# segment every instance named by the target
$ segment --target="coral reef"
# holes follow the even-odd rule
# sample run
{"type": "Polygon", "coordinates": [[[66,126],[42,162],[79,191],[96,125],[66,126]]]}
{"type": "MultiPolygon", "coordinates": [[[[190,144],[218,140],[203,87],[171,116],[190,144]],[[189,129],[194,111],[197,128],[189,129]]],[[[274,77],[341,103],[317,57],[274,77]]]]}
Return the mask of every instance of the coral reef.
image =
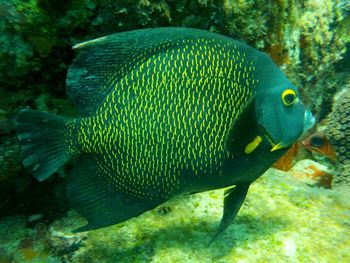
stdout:
{"type": "MultiPolygon", "coordinates": [[[[107,228],[73,235],[70,231],[84,224],[83,219],[73,212],[47,227],[40,222],[32,229],[25,227],[27,221],[22,217],[10,217],[0,221],[0,249],[3,262],[176,262],[255,262],[264,261],[268,258],[278,262],[348,262],[350,258],[348,251],[350,245],[349,240],[345,238],[349,232],[350,204],[347,193],[309,186],[286,172],[270,169],[263,177],[253,184],[245,204],[235,221],[223,235],[210,246],[208,244],[217,227],[222,212],[223,190],[185,196],[174,199],[157,208],[129,221],[107,228]]],[[[292,170],[301,172],[302,165],[298,165],[292,170]]]]}

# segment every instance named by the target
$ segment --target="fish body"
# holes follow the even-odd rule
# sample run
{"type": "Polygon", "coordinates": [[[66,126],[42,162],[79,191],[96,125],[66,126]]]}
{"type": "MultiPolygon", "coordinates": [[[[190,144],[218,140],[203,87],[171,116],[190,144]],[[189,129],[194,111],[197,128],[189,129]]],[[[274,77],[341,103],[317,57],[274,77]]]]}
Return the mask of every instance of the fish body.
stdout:
{"type": "Polygon", "coordinates": [[[67,93],[80,111],[81,118],[69,119],[24,109],[17,118],[18,136],[22,144],[25,166],[32,167],[34,176],[39,180],[47,179],[62,165],[71,158],[77,159],[77,164],[68,177],[67,190],[68,199],[75,209],[88,219],[88,224],[77,231],[94,229],[118,223],[140,214],[179,194],[198,192],[232,186],[226,193],[223,218],[217,234],[221,233],[232,221],[244,200],[250,184],[272,165],[312,123],[311,116],[299,100],[298,90],[284,75],[268,56],[236,40],[202,30],[178,28],[161,28],[131,31],[112,35],[77,45],[80,54],[70,68],[67,77],[67,93]],[[47,129],[51,131],[49,139],[46,133],[47,129]],[[45,138],[44,142],[35,138],[45,138]]]}

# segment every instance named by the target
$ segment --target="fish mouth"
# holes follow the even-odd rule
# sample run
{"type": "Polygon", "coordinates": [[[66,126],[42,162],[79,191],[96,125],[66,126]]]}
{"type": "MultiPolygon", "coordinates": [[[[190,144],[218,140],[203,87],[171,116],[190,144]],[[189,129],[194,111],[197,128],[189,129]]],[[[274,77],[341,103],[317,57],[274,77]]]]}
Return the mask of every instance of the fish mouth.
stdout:
{"type": "Polygon", "coordinates": [[[289,145],[285,145],[282,141],[277,143],[276,143],[268,133],[265,128],[261,125],[260,124],[260,129],[262,132],[263,137],[266,138],[272,147],[270,151],[271,152],[278,151],[276,150],[282,149],[288,146],[289,145]]]}

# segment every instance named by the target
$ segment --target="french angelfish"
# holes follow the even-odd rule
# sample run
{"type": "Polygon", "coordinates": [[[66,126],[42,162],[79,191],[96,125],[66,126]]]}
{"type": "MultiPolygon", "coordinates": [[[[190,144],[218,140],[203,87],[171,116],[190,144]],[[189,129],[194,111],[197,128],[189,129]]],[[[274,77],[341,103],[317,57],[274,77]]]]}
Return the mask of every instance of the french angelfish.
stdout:
{"type": "Polygon", "coordinates": [[[79,44],[73,47],[80,52],[68,71],[66,83],[68,97],[74,102],[80,113],[79,118],[68,118],[27,109],[20,112],[17,119],[17,133],[21,144],[24,167],[30,167],[35,178],[42,181],[48,178],[70,159],[76,159],[75,166],[67,178],[67,197],[72,207],[88,220],[88,224],[75,231],[83,231],[101,228],[122,222],[154,208],[175,195],[194,193],[227,187],[225,194],[223,216],[215,237],[225,230],[236,216],[246,196],[250,184],[263,174],[303,133],[312,124],[312,117],[300,101],[297,89],[267,55],[231,38],[198,29],[174,28],[158,28],[138,30],[114,34],[79,44]]]}

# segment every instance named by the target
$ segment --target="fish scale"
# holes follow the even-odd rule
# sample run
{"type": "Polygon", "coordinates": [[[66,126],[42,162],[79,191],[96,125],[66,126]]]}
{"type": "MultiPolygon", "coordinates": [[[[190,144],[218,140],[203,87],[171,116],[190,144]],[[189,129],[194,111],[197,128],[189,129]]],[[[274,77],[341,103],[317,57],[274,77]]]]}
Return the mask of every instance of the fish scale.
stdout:
{"type": "Polygon", "coordinates": [[[298,99],[298,91],[271,60],[264,54],[238,41],[202,30],[179,28],[158,28],[133,31],[115,34],[79,44],[73,47],[81,52],[74,61],[67,74],[67,93],[76,105],[82,117],[71,119],[29,110],[21,111],[18,118],[18,136],[21,142],[25,166],[32,167],[33,174],[40,181],[49,177],[70,159],[77,161],[67,179],[67,197],[72,206],[88,220],[88,224],[75,231],[90,230],[122,222],[153,208],[175,195],[198,192],[227,187],[231,187],[225,196],[223,217],[216,236],[228,226],[239,211],[251,183],[270,167],[303,132],[305,127],[310,127],[311,116],[298,99]]]}
{"type": "Polygon", "coordinates": [[[200,39],[190,47],[186,42],[183,50],[173,49],[166,54],[162,53],[146,61],[115,85],[115,89],[106,99],[96,116],[81,120],[81,138],[86,138],[80,144],[90,149],[85,151],[101,154],[106,152],[104,161],[109,170],[102,172],[107,176],[112,176],[118,190],[129,192],[132,189],[140,189],[136,194],[138,198],[151,197],[148,193],[152,191],[152,198],[167,197],[180,189],[180,177],[185,167],[191,171],[194,176],[212,175],[216,172],[220,176],[217,166],[227,155],[224,145],[225,135],[247,101],[253,94],[251,86],[243,86],[250,83],[240,83],[240,77],[233,77],[234,89],[227,85],[228,80],[221,79],[224,70],[232,74],[229,59],[219,59],[233,57],[235,61],[240,61],[237,70],[253,71],[254,67],[246,65],[240,53],[236,54],[227,50],[231,46],[218,43],[212,48],[207,48],[207,41],[200,39]],[[119,108],[114,105],[116,97],[121,106],[123,101],[131,101],[123,108],[119,108]],[[164,144],[160,148],[150,146],[159,144],[159,137],[164,144]],[[195,74],[187,69],[193,69],[196,64],[198,69],[195,74]],[[101,127],[102,125],[109,126],[116,125],[115,129],[101,127]],[[198,68],[199,61],[204,62],[203,66],[198,68]],[[209,151],[203,151],[203,146],[209,147],[209,151]],[[153,129],[158,123],[161,129],[153,129]],[[209,79],[213,74],[219,77],[209,79]],[[136,94],[133,100],[129,94],[136,94]],[[187,66],[182,62],[187,58],[187,66]],[[189,100],[195,96],[199,100],[189,100]],[[166,145],[174,145],[180,147],[170,147],[166,145]],[[174,69],[173,65],[181,65],[174,69]],[[155,115],[162,118],[156,120],[155,115]],[[95,128],[91,130],[91,122],[95,128]],[[121,125],[125,129],[118,129],[121,125]],[[146,176],[147,180],[140,180],[146,176]],[[92,136],[95,142],[90,141],[92,136]],[[184,76],[190,76],[187,80],[184,76]],[[227,112],[222,116],[221,112],[227,112]],[[180,113],[175,116],[174,112],[180,113]],[[202,53],[197,51],[203,49],[202,53]],[[115,109],[109,111],[105,109],[115,109]]]}

